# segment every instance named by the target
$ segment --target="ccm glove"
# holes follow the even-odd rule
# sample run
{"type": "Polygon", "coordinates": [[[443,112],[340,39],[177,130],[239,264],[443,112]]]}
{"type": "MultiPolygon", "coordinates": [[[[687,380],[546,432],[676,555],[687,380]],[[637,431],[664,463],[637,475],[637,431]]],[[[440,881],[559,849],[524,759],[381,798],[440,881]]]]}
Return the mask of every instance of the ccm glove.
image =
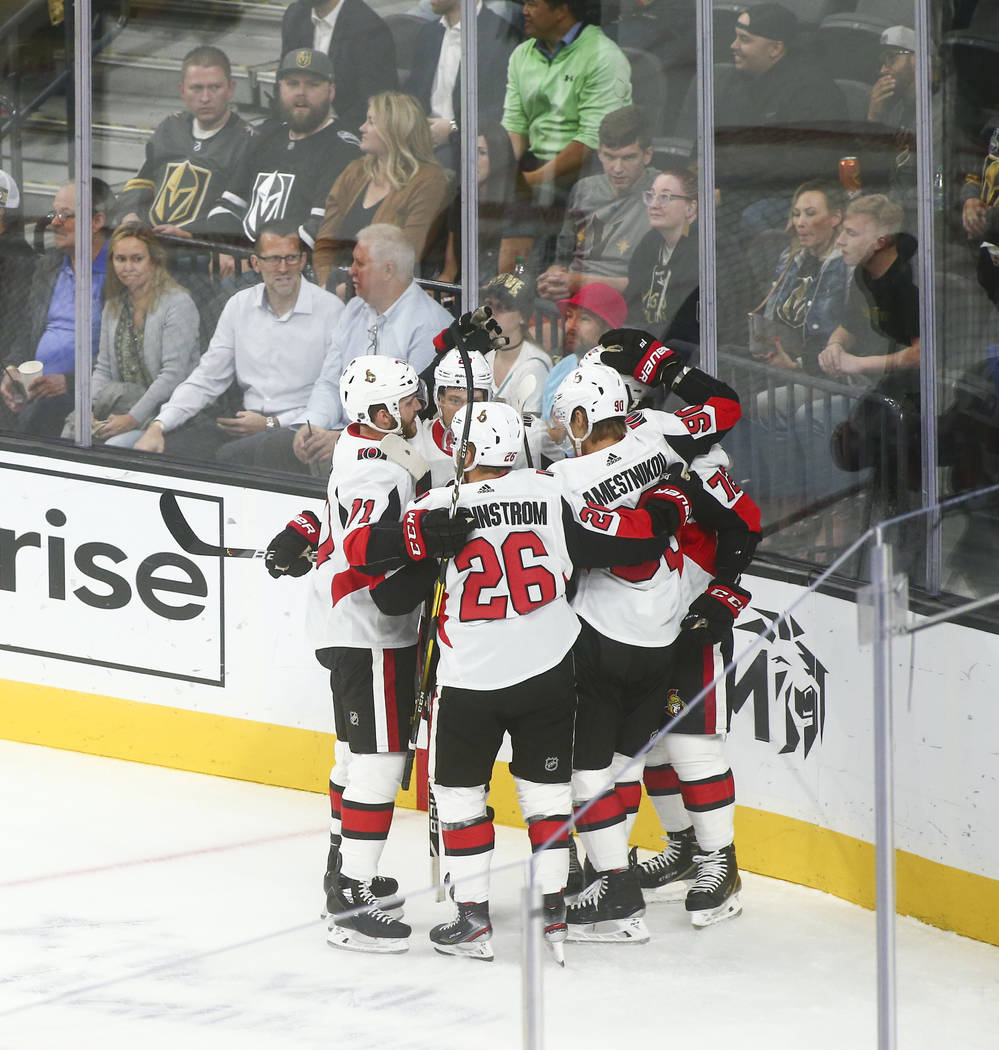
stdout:
{"type": "Polygon", "coordinates": [[[716,578],[691,604],[688,612],[681,622],[681,632],[688,632],[693,641],[693,635],[703,633],[704,644],[718,644],[730,636],[735,619],[747,607],[752,597],[750,593],[737,584],[727,583],[716,578]]]}
{"type": "Polygon", "coordinates": [[[621,328],[608,330],[601,337],[599,344],[601,348],[600,361],[624,375],[630,375],[636,380],[649,386],[671,386],[686,363],[686,357],[665,346],[648,333],[638,329],[621,328]]]}
{"type": "Polygon", "coordinates": [[[647,511],[651,519],[653,531],[657,534],[674,534],[693,517],[692,501],[702,489],[699,477],[695,474],[687,474],[680,464],[675,464],[670,470],[665,481],[655,488],[645,492],[639,501],[638,507],[647,511]]]}
{"type": "Polygon", "coordinates": [[[452,558],[464,548],[468,535],[476,523],[472,514],[467,508],[458,508],[454,517],[450,517],[445,508],[427,510],[410,509],[402,519],[404,548],[408,557],[415,562],[428,558],[452,558]]]}
{"type": "Polygon", "coordinates": [[[433,340],[434,347],[438,354],[444,354],[462,344],[470,351],[478,351],[484,354],[493,349],[503,349],[510,341],[504,336],[498,322],[493,318],[490,307],[481,307],[472,312],[463,314],[447,328],[440,332],[433,340]]]}
{"type": "Polygon", "coordinates": [[[265,553],[264,564],[273,579],[286,575],[298,578],[311,570],[313,561],[312,556],[318,544],[320,525],[318,517],[312,512],[306,510],[290,521],[286,527],[272,539],[265,553]]]}

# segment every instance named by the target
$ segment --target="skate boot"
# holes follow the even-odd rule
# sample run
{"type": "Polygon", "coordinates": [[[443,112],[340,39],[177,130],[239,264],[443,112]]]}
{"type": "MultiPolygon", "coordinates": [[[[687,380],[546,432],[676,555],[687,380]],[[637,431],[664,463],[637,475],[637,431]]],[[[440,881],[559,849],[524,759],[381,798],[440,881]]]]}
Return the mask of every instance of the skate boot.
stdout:
{"type": "Polygon", "coordinates": [[[566,906],[563,893],[550,893],[543,896],[544,925],[543,931],[546,944],[559,966],[565,966],[563,943],[567,938],[566,906]]]}
{"type": "MultiPolygon", "coordinates": [[[[405,898],[400,896],[398,882],[393,878],[376,874],[370,881],[369,886],[375,897],[379,898],[384,909],[394,918],[402,918],[405,898]]],[[[329,914],[329,897],[339,871],[340,862],[339,843],[331,843],[323,883],[325,901],[320,917],[326,919],[329,914]]]]}
{"type": "Polygon", "coordinates": [[[700,928],[714,924],[739,915],[742,910],[740,898],[741,885],[734,845],[729,845],[710,853],[696,853],[693,858],[697,866],[697,876],[686,897],[685,905],[694,926],[700,928]]]}
{"type": "Polygon", "coordinates": [[[570,835],[568,839],[569,865],[565,894],[567,898],[573,899],[585,888],[583,870],[580,864],[575,837],[570,835]]]}
{"type": "Polygon", "coordinates": [[[411,927],[395,918],[380,907],[381,901],[372,892],[368,884],[338,875],[329,896],[330,921],[327,942],[332,946],[348,950],[377,953],[401,953],[407,951],[411,927]],[[365,910],[350,914],[359,907],[365,910]]]}
{"type": "Polygon", "coordinates": [[[693,827],[677,832],[671,832],[665,849],[650,859],[639,864],[639,877],[646,901],[652,902],[684,901],[697,872],[697,866],[694,860],[697,845],[693,827]]]}
{"type": "MultiPolygon", "coordinates": [[[[494,955],[490,942],[492,934],[488,901],[482,902],[455,902],[458,912],[455,919],[432,928],[429,935],[436,951],[441,954],[467,957],[484,961],[493,961],[494,955]]],[[[450,892],[453,900],[455,891],[452,885],[450,892]]]]}
{"type": "Polygon", "coordinates": [[[596,879],[580,893],[575,903],[568,906],[566,911],[567,940],[571,942],[614,942],[643,943],[649,941],[649,934],[643,919],[644,903],[636,869],[629,869],[599,873],[596,879]]]}

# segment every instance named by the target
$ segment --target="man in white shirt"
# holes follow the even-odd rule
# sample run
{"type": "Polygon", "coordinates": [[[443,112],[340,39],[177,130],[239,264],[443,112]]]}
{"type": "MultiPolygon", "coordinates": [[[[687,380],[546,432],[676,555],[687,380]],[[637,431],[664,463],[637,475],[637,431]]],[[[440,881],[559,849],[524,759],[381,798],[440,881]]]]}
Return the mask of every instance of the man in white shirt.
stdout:
{"type": "Polygon", "coordinates": [[[205,459],[213,458],[244,466],[256,466],[257,447],[263,434],[287,426],[299,418],[322,364],[329,338],[344,306],[337,297],[302,279],[305,255],[293,222],[264,224],[249,262],[264,282],[236,293],[226,303],[209,346],[195,370],[174,392],[134,447],[140,450],[205,459]],[[219,416],[213,423],[197,416],[227,390],[234,379],[242,393],[241,408],[230,416],[219,416]]]}
{"type": "Polygon", "coordinates": [[[359,232],[350,271],[357,295],[348,304],[333,333],[320,374],[305,409],[293,423],[298,427],[292,448],[295,455],[302,464],[323,463],[328,467],[339,432],[347,423],[339,393],[339,379],[345,367],[354,357],[365,354],[391,357],[408,362],[419,374],[435,360],[434,337],[454,321],[448,311],[424,292],[414,281],[415,252],[399,228],[388,224],[373,224],[359,232]]]}

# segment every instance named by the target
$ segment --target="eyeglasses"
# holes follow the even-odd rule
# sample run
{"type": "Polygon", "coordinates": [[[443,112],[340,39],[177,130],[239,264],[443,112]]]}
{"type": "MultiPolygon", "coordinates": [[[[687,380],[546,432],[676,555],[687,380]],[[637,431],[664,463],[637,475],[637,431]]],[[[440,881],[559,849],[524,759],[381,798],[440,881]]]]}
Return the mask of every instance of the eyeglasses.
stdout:
{"type": "Polygon", "coordinates": [[[661,204],[668,205],[674,200],[681,200],[690,201],[694,199],[693,197],[669,192],[668,191],[656,194],[651,191],[644,191],[642,195],[644,201],[646,205],[661,204]]]}
{"type": "Polygon", "coordinates": [[[68,209],[61,209],[50,211],[45,217],[49,224],[57,220],[63,222],[76,218],[76,213],[68,209]]]}
{"type": "Polygon", "coordinates": [[[295,265],[301,258],[301,252],[296,254],[280,255],[258,255],[257,257],[260,263],[272,266],[279,266],[282,262],[289,267],[295,265]]]}
{"type": "Polygon", "coordinates": [[[913,52],[903,49],[898,49],[888,48],[880,51],[879,56],[879,60],[882,65],[894,62],[897,58],[913,54],[913,52]]]}

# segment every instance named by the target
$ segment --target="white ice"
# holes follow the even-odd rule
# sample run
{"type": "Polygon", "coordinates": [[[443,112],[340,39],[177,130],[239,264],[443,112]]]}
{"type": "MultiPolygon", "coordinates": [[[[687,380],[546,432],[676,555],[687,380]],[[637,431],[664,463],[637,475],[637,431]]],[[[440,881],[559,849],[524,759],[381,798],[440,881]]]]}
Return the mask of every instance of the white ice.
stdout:
{"type": "MultiPolygon", "coordinates": [[[[405,914],[415,929],[407,955],[374,957],[329,948],[319,916],[329,803],[321,796],[0,741],[2,871],[0,885],[0,1049],[15,1050],[68,1046],[106,1050],[269,1050],[327,1048],[414,1050],[515,1050],[521,1046],[520,871],[507,871],[495,879],[492,906],[496,960],[490,963],[438,956],[427,941],[429,926],[448,917],[447,905],[411,896],[405,914]]],[[[742,917],[702,931],[692,930],[681,905],[653,905],[646,916],[653,940],[647,945],[567,945],[564,972],[547,960],[543,971],[546,1050],[658,1046],[708,1050],[852,1050],[876,1047],[874,914],[821,893],[745,874],[742,917]]],[[[899,1050],[992,1050],[999,1045],[999,949],[900,918],[898,925],[899,1050]]],[[[425,816],[401,810],[397,815],[382,868],[411,891],[427,884],[425,816]]],[[[526,856],[524,832],[499,828],[497,860],[526,856]]]]}

